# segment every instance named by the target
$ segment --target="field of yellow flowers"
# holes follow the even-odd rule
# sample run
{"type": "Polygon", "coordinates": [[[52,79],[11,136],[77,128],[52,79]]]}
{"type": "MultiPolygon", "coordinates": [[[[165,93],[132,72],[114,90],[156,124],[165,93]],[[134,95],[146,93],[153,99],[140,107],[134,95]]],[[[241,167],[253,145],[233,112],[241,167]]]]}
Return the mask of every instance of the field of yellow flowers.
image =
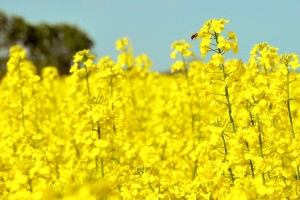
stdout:
{"type": "Polygon", "coordinates": [[[224,59],[228,50],[238,54],[238,43],[235,33],[230,31],[224,36],[225,25],[230,21],[213,19],[207,21],[199,31],[192,36],[193,43],[199,43],[202,59],[209,52],[213,53],[208,63],[201,62],[191,50],[191,45],[183,40],[174,42],[172,48],[171,58],[175,60],[171,70],[171,75],[155,73],[148,70],[152,63],[145,53],[134,58],[132,46],[126,37],[116,41],[116,48],[120,53],[116,62],[108,56],[98,59],[87,50],[80,51],[74,55],[73,65],[70,69],[71,76],[60,77],[56,68],[52,66],[44,67],[41,76],[36,75],[36,69],[33,63],[27,60],[25,50],[18,45],[10,48],[10,57],[7,63],[7,73],[0,83],[0,152],[0,199],[65,200],[84,200],[144,199],[148,200],[191,199],[237,199],[241,200],[260,199],[300,199],[300,158],[299,113],[300,101],[299,76],[296,72],[299,66],[297,54],[278,55],[276,48],[266,43],[256,44],[251,51],[248,63],[235,59],[224,59]]]}

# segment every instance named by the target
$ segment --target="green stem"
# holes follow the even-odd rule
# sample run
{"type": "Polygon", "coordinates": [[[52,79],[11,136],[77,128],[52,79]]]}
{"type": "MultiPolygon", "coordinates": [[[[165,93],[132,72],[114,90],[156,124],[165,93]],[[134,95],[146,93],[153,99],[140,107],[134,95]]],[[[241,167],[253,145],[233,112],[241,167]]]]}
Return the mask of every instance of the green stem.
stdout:
{"type": "MultiPolygon", "coordinates": [[[[252,160],[250,159],[249,163],[250,165],[252,178],[254,178],[254,168],[252,160]]],[[[245,141],[246,145],[248,151],[250,152],[250,149],[247,141],[245,141]]]]}
{"type": "Polygon", "coordinates": [[[232,182],[232,186],[234,186],[234,176],[232,172],[232,169],[230,168],[228,169],[230,173],[230,177],[232,182]]]}
{"type": "MultiPolygon", "coordinates": [[[[257,114],[256,114],[258,126],[259,136],[259,153],[260,157],[264,158],[262,157],[264,157],[263,152],[262,135],[262,129],[260,125],[259,115],[257,114]]],[[[264,172],[261,172],[262,180],[263,180],[263,184],[265,185],[265,181],[264,172]]]]}
{"type": "Polygon", "coordinates": [[[224,148],[224,149],[226,156],[228,152],[227,153],[226,141],[225,143],[224,133],[222,133],[222,137],[224,148]]]}
{"type": "MultiPolygon", "coordinates": [[[[233,118],[231,113],[232,113],[231,105],[230,100],[228,89],[228,88],[227,84],[225,87],[225,94],[227,105],[229,117],[230,122],[232,131],[234,134],[236,131],[236,130],[233,118]]],[[[221,65],[222,73],[223,77],[223,81],[225,81],[227,76],[226,72],[225,71],[225,67],[222,63],[221,65]]],[[[214,32],[214,36],[216,43],[217,46],[218,44],[218,34],[214,32]]],[[[217,52],[220,54],[222,54],[222,50],[219,48],[218,47],[217,52]]]]}
{"type": "Polygon", "coordinates": [[[86,74],[85,79],[86,77],[86,81],[88,92],[88,96],[91,97],[90,88],[88,78],[88,73],[87,68],[85,65],[85,70],[86,74]]]}
{"type": "Polygon", "coordinates": [[[101,139],[101,132],[99,120],[97,124],[97,129],[98,139],[101,139]]]}
{"type": "MultiPolygon", "coordinates": [[[[288,68],[287,69],[287,73],[286,78],[287,76],[286,83],[286,97],[287,95],[286,103],[288,111],[288,114],[290,125],[292,135],[292,139],[295,139],[295,134],[293,125],[292,112],[291,114],[290,101],[291,101],[290,96],[290,89],[289,85],[290,87],[289,74],[290,74],[288,70],[288,68]]],[[[297,180],[300,180],[300,173],[299,166],[296,166],[296,170],[297,180]]],[[[287,67],[289,66],[285,66],[287,67]]]]}
{"type": "Polygon", "coordinates": [[[261,133],[259,133],[259,142],[260,146],[259,151],[260,156],[263,157],[263,149],[262,140],[261,133]]]}
{"type": "Polygon", "coordinates": [[[235,134],[236,130],[233,118],[231,113],[232,113],[231,105],[229,96],[228,91],[228,86],[225,86],[225,94],[227,105],[229,117],[232,130],[233,134],[234,132],[235,134]]]}
{"type": "Polygon", "coordinates": [[[288,111],[288,114],[290,125],[292,135],[292,139],[296,138],[295,137],[295,133],[294,130],[292,117],[290,105],[290,96],[289,92],[290,94],[289,79],[289,72],[287,68],[287,72],[288,72],[286,76],[287,77],[286,82],[287,82],[286,85],[286,97],[287,95],[286,103],[288,111]]]}
{"type": "Polygon", "coordinates": [[[254,168],[252,160],[250,158],[250,162],[249,162],[251,170],[252,174],[251,172],[252,178],[254,178],[254,168]]]}
{"type": "MultiPolygon", "coordinates": [[[[104,180],[104,169],[103,158],[100,158],[101,171],[101,175],[104,180]]],[[[97,128],[98,138],[100,141],[101,137],[101,131],[99,121],[98,120],[97,128]]],[[[96,155],[96,169],[98,174],[98,169],[97,171],[98,167],[98,166],[97,162],[98,164],[97,157],[96,155]]]]}
{"type": "Polygon", "coordinates": [[[196,176],[197,172],[198,164],[197,166],[198,160],[198,158],[197,158],[194,164],[195,164],[193,172],[192,180],[194,180],[196,176]]]}
{"type": "Polygon", "coordinates": [[[33,192],[32,187],[32,179],[29,178],[28,181],[29,189],[31,193],[33,192]]]}
{"type": "Polygon", "coordinates": [[[72,142],[75,148],[76,152],[77,159],[78,158],[80,158],[80,152],[76,143],[75,139],[74,139],[70,142],[72,142]]]}
{"type": "MultiPolygon", "coordinates": [[[[229,154],[228,153],[225,139],[224,134],[222,131],[222,138],[224,147],[225,155],[229,154]]],[[[230,168],[228,168],[230,174],[230,178],[232,182],[232,185],[234,185],[234,176],[232,172],[232,169],[230,168]]]]}
{"type": "Polygon", "coordinates": [[[155,192],[155,191],[150,182],[148,182],[148,184],[150,187],[153,193],[155,192]]]}
{"type": "MultiPolygon", "coordinates": [[[[224,89],[225,91],[226,103],[229,116],[230,124],[231,124],[231,128],[233,133],[236,133],[236,130],[233,118],[231,112],[232,114],[230,99],[228,90],[228,86],[226,85],[224,89]]],[[[221,65],[221,68],[223,77],[223,81],[225,81],[227,76],[226,72],[225,71],[225,67],[222,63],[221,65]]],[[[223,131],[222,133],[222,137],[224,146],[225,153],[227,156],[227,149],[225,140],[223,131]]],[[[234,176],[231,168],[229,168],[230,176],[232,183],[233,186],[234,184],[234,176]]],[[[214,38],[216,42],[216,47],[218,44],[218,34],[214,32],[214,38]]],[[[217,48],[216,51],[220,54],[222,54],[222,50],[219,48],[217,48]]]]}
{"type": "MultiPolygon", "coordinates": [[[[111,66],[110,70],[111,68],[111,72],[112,74],[110,76],[110,87],[111,85],[110,89],[110,93],[112,101],[112,105],[111,108],[113,112],[114,110],[114,101],[113,101],[114,99],[113,94],[114,96],[113,91],[113,75],[112,66],[111,66]]],[[[113,118],[113,129],[115,135],[116,133],[116,128],[115,121],[113,118]]]]}

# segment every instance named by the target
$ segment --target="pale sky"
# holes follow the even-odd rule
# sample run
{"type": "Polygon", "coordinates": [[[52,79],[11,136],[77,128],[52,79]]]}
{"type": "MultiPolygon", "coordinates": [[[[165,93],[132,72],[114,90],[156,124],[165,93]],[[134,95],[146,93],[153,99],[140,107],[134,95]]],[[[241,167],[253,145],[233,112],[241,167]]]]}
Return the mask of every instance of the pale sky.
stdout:
{"type": "Polygon", "coordinates": [[[0,0],[0,9],[7,14],[12,14],[20,16],[30,23],[46,22],[50,24],[62,22],[69,23],[77,26],[86,32],[91,37],[95,44],[92,52],[99,57],[109,55],[116,60],[118,52],[115,48],[115,41],[125,36],[129,38],[133,46],[135,56],[145,53],[149,56],[153,63],[152,71],[170,71],[171,64],[175,61],[170,58],[171,51],[170,47],[173,42],[177,40],[185,40],[193,45],[193,50],[200,58],[199,41],[191,41],[190,35],[198,31],[202,26],[205,21],[214,18],[218,19],[223,18],[230,20],[230,23],[225,26],[226,30],[230,30],[236,33],[239,44],[239,54],[225,54],[226,59],[233,58],[237,58],[247,62],[250,54],[249,53],[253,46],[258,43],[267,42],[271,45],[279,48],[279,53],[295,53],[300,55],[300,25],[299,21],[300,17],[300,0],[294,0],[281,1],[277,0],[272,1],[246,0],[241,1],[233,0],[185,0],[109,0],[0,0]]]}

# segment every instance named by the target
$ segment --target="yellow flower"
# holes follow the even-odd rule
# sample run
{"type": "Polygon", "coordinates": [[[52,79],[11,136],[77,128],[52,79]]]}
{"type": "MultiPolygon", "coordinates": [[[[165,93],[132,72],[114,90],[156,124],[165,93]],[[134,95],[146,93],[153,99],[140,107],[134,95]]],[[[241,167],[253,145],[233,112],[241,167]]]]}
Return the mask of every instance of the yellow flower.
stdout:
{"type": "Polygon", "coordinates": [[[74,63],[71,67],[70,71],[69,72],[71,73],[77,70],[78,68],[78,63],[74,63]]]}
{"type": "Polygon", "coordinates": [[[298,55],[294,54],[291,54],[291,61],[289,63],[292,69],[295,70],[300,66],[299,64],[298,55]]]}
{"type": "Polygon", "coordinates": [[[185,70],[185,66],[183,62],[181,61],[176,61],[172,66],[171,73],[175,72],[176,71],[184,71],[185,70]]]}
{"type": "Polygon", "coordinates": [[[229,20],[226,20],[222,18],[223,19],[217,20],[213,19],[211,23],[210,32],[214,32],[218,34],[220,34],[224,29],[225,31],[224,23],[229,23],[229,20]]]}
{"type": "Polygon", "coordinates": [[[197,38],[211,38],[211,32],[209,32],[209,28],[207,24],[204,24],[202,28],[199,30],[197,38]]]}
{"type": "Polygon", "coordinates": [[[228,33],[228,37],[230,40],[234,40],[235,44],[237,41],[236,34],[234,32],[230,31],[228,33]]]}
{"type": "Polygon", "coordinates": [[[91,54],[89,54],[89,50],[88,49],[84,49],[86,50],[78,51],[74,56],[73,62],[75,63],[82,62],[88,61],[86,60],[90,59],[93,60],[95,59],[95,55],[91,54]]]}
{"type": "Polygon", "coordinates": [[[129,41],[128,38],[124,37],[123,38],[116,41],[116,49],[118,50],[122,50],[122,51],[126,49],[129,45],[129,41]]]}
{"type": "Polygon", "coordinates": [[[200,44],[201,57],[204,58],[209,50],[210,50],[210,38],[203,38],[200,44]]]}
{"type": "Polygon", "coordinates": [[[18,59],[23,60],[26,58],[26,53],[25,48],[24,50],[21,46],[15,45],[16,46],[12,46],[10,49],[10,54],[11,58],[12,56],[16,58],[20,58],[18,59]]]}
{"type": "Polygon", "coordinates": [[[223,51],[223,52],[227,52],[229,50],[231,46],[229,41],[228,40],[224,40],[226,39],[222,36],[219,36],[218,39],[218,43],[217,47],[223,51]]]}
{"type": "Polygon", "coordinates": [[[180,52],[183,57],[194,56],[196,55],[191,51],[188,49],[192,48],[192,45],[188,43],[184,40],[180,40],[182,41],[176,41],[171,45],[171,49],[175,49],[174,50],[171,54],[171,58],[174,59],[175,59],[178,52],[180,52]]]}
{"type": "Polygon", "coordinates": [[[235,55],[236,54],[238,53],[238,44],[237,40],[236,35],[234,32],[230,31],[229,30],[228,36],[229,40],[233,40],[235,42],[230,42],[230,47],[235,55]]]}
{"type": "Polygon", "coordinates": [[[86,67],[92,67],[93,66],[93,62],[92,59],[89,59],[85,61],[84,64],[86,67]]]}
{"type": "Polygon", "coordinates": [[[42,76],[43,78],[47,78],[51,80],[55,79],[59,77],[59,74],[57,68],[53,66],[48,66],[42,69],[42,76]]]}
{"type": "Polygon", "coordinates": [[[152,66],[152,63],[148,56],[146,54],[142,54],[138,56],[135,59],[136,65],[141,68],[145,70],[152,66]]]}

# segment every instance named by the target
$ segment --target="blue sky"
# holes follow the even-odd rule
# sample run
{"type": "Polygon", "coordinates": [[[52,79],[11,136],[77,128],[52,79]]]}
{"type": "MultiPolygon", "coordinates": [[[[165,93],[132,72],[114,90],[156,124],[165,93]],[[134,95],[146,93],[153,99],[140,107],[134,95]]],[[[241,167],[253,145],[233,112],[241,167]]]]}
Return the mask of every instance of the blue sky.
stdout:
{"type": "Polygon", "coordinates": [[[239,1],[235,0],[220,1],[214,0],[193,0],[189,1],[177,0],[77,0],[0,0],[0,9],[8,14],[12,14],[22,16],[28,22],[33,23],[46,22],[50,24],[64,22],[76,25],[83,30],[88,33],[95,43],[92,52],[99,57],[109,55],[116,60],[118,52],[115,48],[115,41],[125,36],[129,38],[133,46],[135,56],[145,53],[149,56],[153,63],[152,71],[169,71],[171,64],[175,61],[170,58],[171,51],[170,47],[173,42],[177,40],[185,40],[193,45],[193,50],[200,58],[199,47],[199,41],[191,41],[190,35],[198,31],[202,26],[205,21],[214,18],[218,19],[223,18],[230,20],[230,23],[225,26],[226,30],[230,30],[235,32],[237,36],[239,44],[239,53],[234,55],[229,53],[225,58],[237,58],[247,62],[249,57],[249,53],[255,43],[267,42],[271,45],[279,48],[279,53],[295,53],[300,55],[300,25],[299,21],[300,17],[300,1],[295,0],[281,1],[270,1],[248,0],[239,1]]]}

